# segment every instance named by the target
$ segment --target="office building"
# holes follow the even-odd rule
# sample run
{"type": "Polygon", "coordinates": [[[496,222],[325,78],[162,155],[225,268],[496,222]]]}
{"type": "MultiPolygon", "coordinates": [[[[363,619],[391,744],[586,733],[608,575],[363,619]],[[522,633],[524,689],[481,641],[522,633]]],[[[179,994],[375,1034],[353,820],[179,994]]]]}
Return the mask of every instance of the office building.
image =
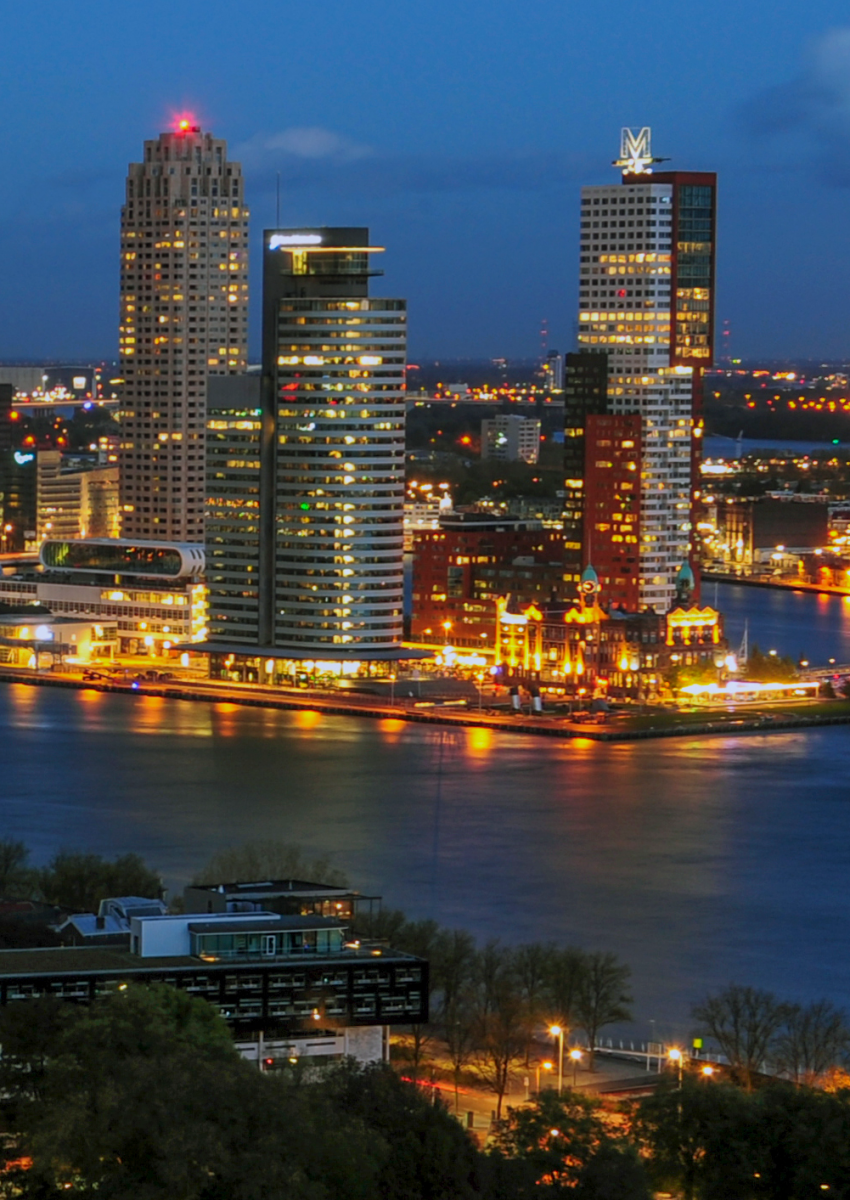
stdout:
{"type": "Polygon", "coordinates": [[[119,466],[102,465],[83,459],[75,459],[56,450],[39,450],[37,454],[36,470],[37,502],[36,524],[38,543],[47,537],[59,538],[118,537],[120,530],[119,497],[119,466]]]}
{"type": "MultiPolygon", "coordinates": [[[[579,349],[607,355],[607,412],[613,415],[639,413],[642,423],[639,590],[641,605],[665,612],[674,599],[677,569],[691,558],[696,455],[695,442],[701,434],[702,374],[712,361],[714,330],[716,176],[710,173],[654,172],[648,128],[635,135],[624,129],[619,165],[623,170],[621,184],[582,188],[579,319],[579,349]]],[[[595,519],[589,531],[593,537],[604,532],[595,519]]]]}
{"type": "Polygon", "coordinates": [[[74,1004],[88,1004],[129,984],[166,984],[206,1000],[226,1021],[243,1056],[267,1070],[302,1055],[316,1066],[349,1055],[367,1063],[388,1057],[389,1027],[428,1021],[428,961],[384,947],[347,943],[345,922],[312,915],[282,915],[266,911],[167,915],[156,902],[127,897],[104,903],[98,916],[83,922],[78,915],[64,933],[77,945],[21,950],[0,950],[0,1006],[23,1004],[51,994],[74,1004]],[[103,920],[103,937],[98,938],[97,921],[103,920]]]}
{"type": "Polygon", "coordinates": [[[248,218],[239,163],[228,162],[226,142],[202,131],[191,119],[183,119],[175,129],[145,143],[143,161],[129,165],[121,228],[120,320],[119,350],[122,385],[120,450],[122,531],[126,537],[203,542],[205,487],[204,448],[208,376],[244,373],[247,363],[248,276],[248,218]]]}
{"type": "MultiPolygon", "coordinates": [[[[95,631],[87,641],[93,649],[75,656],[86,658],[119,654],[160,654],[180,645],[203,642],[207,635],[207,597],[203,582],[204,556],[203,546],[106,539],[47,539],[42,543],[38,553],[4,565],[0,578],[0,602],[14,606],[39,606],[58,619],[86,618],[95,631]],[[96,626],[114,630],[114,637],[99,637],[96,626]],[[101,652],[101,641],[116,643],[101,652]]],[[[21,623],[32,626],[36,622],[32,618],[21,623]]]]}
{"type": "Polygon", "coordinates": [[[481,421],[481,458],[501,462],[522,462],[531,465],[538,463],[541,426],[540,420],[512,414],[500,414],[493,418],[481,421]]]}
{"type": "Polygon", "coordinates": [[[402,631],[406,302],[369,296],[370,256],[377,252],[364,228],[316,228],[268,231],[264,238],[263,373],[259,393],[252,379],[218,381],[211,392],[207,546],[210,560],[211,650],[228,654],[331,661],[400,658],[402,631]]]}

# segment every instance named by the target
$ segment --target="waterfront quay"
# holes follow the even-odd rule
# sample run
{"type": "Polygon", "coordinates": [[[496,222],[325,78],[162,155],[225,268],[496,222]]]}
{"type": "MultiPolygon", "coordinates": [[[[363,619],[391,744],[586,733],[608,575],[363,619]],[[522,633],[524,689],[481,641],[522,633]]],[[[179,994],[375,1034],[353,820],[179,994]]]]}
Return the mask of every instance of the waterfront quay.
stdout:
{"type": "Polygon", "coordinates": [[[499,704],[495,693],[479,693],[478,702],[444,703],[394,695],[388,698],[319,689],[292,689],[198,679],[84,678],[92,672],[50,673],[0,667],[0,682],[156,697],[166,699],[298,711],[341,716],[363,716],[386,721],[410,722],[451,727],[480,727],[532,736],[610,742],[702,735],[762,734],[829,725],[850,724],[850,699],[821,700],[797,697],[787,700],[684,710],[668,707],[635,706],[604,712],[515,712],[506,704],[499,704]]]}

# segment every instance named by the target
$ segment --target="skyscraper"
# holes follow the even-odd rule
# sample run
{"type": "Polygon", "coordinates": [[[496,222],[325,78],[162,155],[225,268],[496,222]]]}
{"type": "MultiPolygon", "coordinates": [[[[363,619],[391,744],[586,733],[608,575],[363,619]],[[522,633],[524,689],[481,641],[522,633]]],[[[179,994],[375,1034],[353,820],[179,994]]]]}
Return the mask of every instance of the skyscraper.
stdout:
{"type": "MultiPolygon", "coordinates": [[[[614,415],[636,413],[642,417],[638,583],[641,605],[665,612],[674,598],[676,573],[690,555],[697,440],[701,434],[702,374],[713,360],[716,221],[716,176],[711,173],[669,172],[654,174],[649,129],[636,134],[624,129],[618,166],[624,168],[621,184],[582,188],[579,317],[579,348],[606,354],[608,378],[606,411],[614,415]]],[[[600,537],[627,536],[609,517],[584,510],[585,528],[593,544],[600,537]]]]}
{"type": "Polygon", "coordinates": [[[192,542],[203,542],[205,486],[204,454],[207,376],[244,372],[247,364],[248,269],[248,218],[239,163],[228,162],[226,142],[201,131],[191,118],[183,118],[175,129],[145,143],[143,161],[129,165],[121,229],[120,369],[123,379],[120,464],[123,536],[192,542]]]}
{"type": "Polygon", "coordinates": [[[324,660],[392,657],[401,646],[403,597],[404,373],[406,350],[406,301],[369,297],[369,256],[381,248],[370,246],[367,228],[313,228],[267,231],[264,237],[263,365],[262,385],[253,395],[234,381],[216,381],[210,414],[208,550],[211,642],[241,654],[273,652],[277,655],[324,660]]]}

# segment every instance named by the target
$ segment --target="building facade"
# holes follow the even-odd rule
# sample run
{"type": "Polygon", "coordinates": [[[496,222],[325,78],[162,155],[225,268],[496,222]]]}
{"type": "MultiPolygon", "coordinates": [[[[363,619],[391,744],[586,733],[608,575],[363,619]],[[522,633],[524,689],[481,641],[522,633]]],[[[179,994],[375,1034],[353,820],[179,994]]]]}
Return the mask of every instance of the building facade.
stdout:
{"type": "Polygon", "coordinates": [[[39,543],[45,538],[118,537],[120,532],[119,496],[119,467],[86,462],[74,462],[57,450],[39,450],[37,454],[37,539],[39,543]]]}
{"type": "Polygon", "coordinates": [[[541,424],[540,420],[512,414],[499,414],[493,418],[481,421],[481,459],[502,462],[523,462],[530,465],[538,463],[540,442],[541,424]]]}
{"type": "Polygon", "coordinates": [[[204,448],[208,375],[243,373],[247,366],[248,304],[248,212],[244,200],[240,165],[227,159],[227,145],[186,118],[173,130],[145,143],[143,161],[129,165],[121,226],[120,326],[119,346],[122,386],[120,451],[122,528],[124,536],[195,542],[203,542],[205,486],[204,448]]]}
{"type": "Polygon", "coordinates": [[[411,636],[414,641],[492,651],[495,642],[497,598],[509,593],[516,605],[543,604],[573,596],[574,587],[564,574],[560,531],[543,527],[539,522],[519,522],[470,513],[444,515],[437,530],[419,530],[414,533],[411,636]]]}
{"type": "Polygon", "coordinates": [[[253,647],[259,655],[328,661],[397,657],[401,649],[403,596],[403,542],[406,301],[369,297],[370,255],[378,251],[363,227],[267,231],[264,242],[263,370],[258,410],[253,396],[234,394],[224,403],[217,393],[211,423],[209,552],[212,565],[212,648],[243,654],[253,647]]]}
{"type": "Polygon", "coordinates": [[[64,621],[85,617],[95,631],[90,640],[94,649],[84,657],[98,657],[100,641],[115,642],[103,655],[160,653],[182,644],[203,642],[207,635],[207,597],[203,577],[203,547],[93,539],[45,540],[41,545],[38,563],[10,565],[0,575],[0,601],[12,605],[38,605],[64,621]],[[98,639],[97,626],[114,630],[114,637],[98,639]]]}
{"type": "Polygon", "coordinates": [[[425,1022],[428,1018],[428,963],[424,960],[379,946],[346,945],[344,923],[317,916],[283,916],[267,912],[171,915],[139,915],[131,909],[127,914],[128,949],[93,944],[49,949],[0,950],[0,1007],[21,1004],[47,994],[83,1006],[132,984],[165,983],[207,1001],[226,1021],[242,1054],[267,1070],[301,1055],[319,1064],[350,1054],[364,1061],[378,1061],[388,1053],[388,1026],[425,1022]]]}
{"type": "Polygon", "coordinates": [[[716,204],[716,175],[708,173],[653,172],[648,128],[636,136],[624,129],[621,184],[582,188],[579,320],[579,348],[605,352],[608,361],[607,411],[615,415],[637,413],[642,420],[640,604],[664,612],[674,600],[676,571],[691,556],[694,494],[701,422],[702,376],[713,356],[716,204]]]}

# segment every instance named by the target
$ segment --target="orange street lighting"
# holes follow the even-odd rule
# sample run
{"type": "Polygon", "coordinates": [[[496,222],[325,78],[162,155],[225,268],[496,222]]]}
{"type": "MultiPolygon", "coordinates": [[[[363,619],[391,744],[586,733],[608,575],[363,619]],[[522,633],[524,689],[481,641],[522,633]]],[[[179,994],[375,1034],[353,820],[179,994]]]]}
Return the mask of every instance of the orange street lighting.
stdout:
{"type": "Polygon", "coordinates": [[[558,1039],[559,1054],[558,1061],[558,1095],[560,1096],[562,1092],[563,1077],[564,1035],[564,1030],[560,1025],[554,1024],[549,1027],[549,1034],[558,1039]]]}
{"type": "Polygon", "coordinates": [[[577,1048],[572,1048],[569,1053],[569,1057],[573,1062],[574,1072],[573,1087],[576,1088],[577,1078],[577,1073],[578,1065],[583,1056],[583,1052],[577,1048]]]}
{"type": "Polygon", "coordinates": [[[714,1069],[711,1065],[705,1065],[701,1070],[702,1075],[708,1078],[714,1075],[714,1069]]]}

